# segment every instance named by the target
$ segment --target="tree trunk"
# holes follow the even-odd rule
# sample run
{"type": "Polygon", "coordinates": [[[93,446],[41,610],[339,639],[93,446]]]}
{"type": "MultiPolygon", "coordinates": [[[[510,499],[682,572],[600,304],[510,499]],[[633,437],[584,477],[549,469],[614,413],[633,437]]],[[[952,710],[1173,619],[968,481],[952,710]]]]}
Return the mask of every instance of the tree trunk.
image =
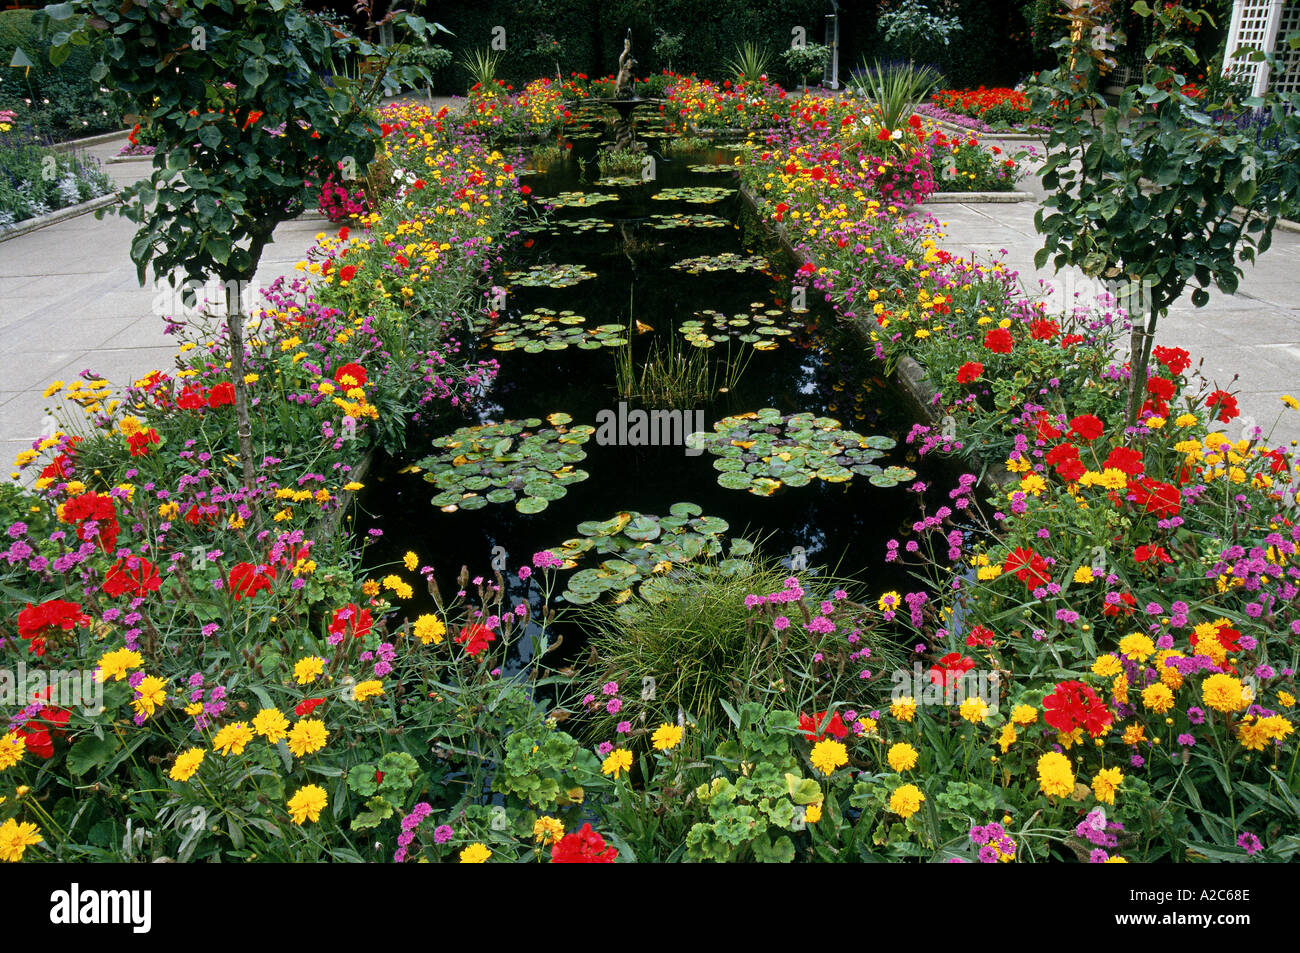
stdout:
{"type": "Polygon", "coordinates": [[[1144,327],[1140,318],[1133,321],[1130,342],[1130,379],[1126,426],[1131,427],[1136,425],[1138,415],[1146,397],[1146,386],[1148,378],[1148,366],[1160,311],[1153,303],[1147,317],[1147,323],[1144,327]]]}
{"type": "Polygon", "coordinates": [[[226,316],[235,400],[235,411],[237,426],[238,450],[242,471],[242,480],[245,490],[252,492],[255,476],[247,387],[245,382],[242,296],[239,290],[244,286],[242,281],[233,282],[227,281],[225,285],[226,303],[226,316]]]}

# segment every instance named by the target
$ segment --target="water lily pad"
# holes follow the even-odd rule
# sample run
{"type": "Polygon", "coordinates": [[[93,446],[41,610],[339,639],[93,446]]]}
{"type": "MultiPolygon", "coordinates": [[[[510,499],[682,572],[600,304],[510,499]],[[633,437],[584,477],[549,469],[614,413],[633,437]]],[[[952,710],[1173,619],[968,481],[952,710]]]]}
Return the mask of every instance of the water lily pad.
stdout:
{"type": "Polygon", "coordinates": [[[732,252],[725,252],[718,255],[690,258],[679,261],[670,267],[675,270],[684,271],[690,274],[698,274],[710,272],[729,271],[741,272],[766,269],[770,266],[767,257],[760,255],[743,256],[732,252]]]}
{"type": "Polygon", "coordinates": [[[659,230],[664,230],[681,227],[720,228],[731,225],[730,219],[706,213],[674,213],[672,214],[656,214],[651,216],[647,223],[648,227],[659,230]]]}
{"type": "Polygon", "coordinates": [[[560,207],[586,207],[618,200],[618,196],[613,194],[596,192],[567,191],[544,199],[548,204],[560,207]]]}

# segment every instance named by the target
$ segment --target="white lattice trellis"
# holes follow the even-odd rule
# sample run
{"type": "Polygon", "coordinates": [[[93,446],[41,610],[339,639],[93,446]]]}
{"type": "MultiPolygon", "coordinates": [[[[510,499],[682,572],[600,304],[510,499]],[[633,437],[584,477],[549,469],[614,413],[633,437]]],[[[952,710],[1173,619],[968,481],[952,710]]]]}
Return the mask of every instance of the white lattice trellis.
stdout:
{"type": "Polygon", "coordinates": [[[1279,72],[1272,74],[1265,64],[1233,56],[1238,50],[1249,49],[1275,52],[1279,40],[1300,29],[1300,3],[1295,0],[1234,0],[1233,13],[1225,46],[1224,73],[1249,85],[1255,95],[1262,95],[1272,85],[1280,91],[1300,91],[1300,51],[1283,51],[1279,60],[1279,72]]]}

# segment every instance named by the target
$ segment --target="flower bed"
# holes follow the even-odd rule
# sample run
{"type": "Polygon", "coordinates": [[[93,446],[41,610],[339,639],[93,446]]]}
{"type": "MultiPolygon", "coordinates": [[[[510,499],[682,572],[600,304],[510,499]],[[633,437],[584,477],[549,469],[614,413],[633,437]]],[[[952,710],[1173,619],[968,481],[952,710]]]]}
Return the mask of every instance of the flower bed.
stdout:
{"type": "Polygon", "coordinates": [[[111,183],[92,158],[47,148],[19,131],[19,119],[13,111],[0,111],[0,233],[26,220],[112,193],[111,183]]]}

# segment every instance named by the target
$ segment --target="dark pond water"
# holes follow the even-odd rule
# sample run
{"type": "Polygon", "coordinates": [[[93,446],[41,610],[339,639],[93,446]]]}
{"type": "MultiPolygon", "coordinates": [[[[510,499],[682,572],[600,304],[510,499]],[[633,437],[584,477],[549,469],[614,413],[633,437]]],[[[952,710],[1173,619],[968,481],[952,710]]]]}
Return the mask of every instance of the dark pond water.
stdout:
{"type": "MultiPolygon", "coordinates": [[[[586,327],[612,323],[626,329],[636,367],[676,336],[679,351],[694,350],[677,328],[708,310],[727,316],[762,314],[792,333],[767,335],[779,345],[761,351],[737,340],[705,350],[713,367],[748,356],[736,385],[688,406],[703,413],[703,430],[726,415],[772,407],[786,414],[810,412],[835,418],[850,430],[894,437],[901,445],[877,463],[915,467],[938,495],[946,495],[950,476],[922,466],[901,442],[913,422],[904,403],[856,341],[836,326],[828,310],[809,295],[807,314],[791,311],[792,263],[767,242],[760,225],[737,191],[737,178],[729,171],[693,171],[690,167],[732,163],[734,151],[712,148],[681,157],[662,153],[663,137],[649,137],[655,176],[648,184],[600,186],[593,156],[603,139],[577,138],[569,158],[526,178],[537,200],[582,191],[614,195],[617,199],[583,207],[558,207],[521,235],[506,256],[511,272],[547,265],[579,265],[596,276],[569,287],[524,287],[497,276],[509,288],[503,320],[542,309],[586,315],[586,327]],[[671,267],[682,260],[727,255],[768,257],[762,270],[689,272],[671,267]],[[695,187],[727,190],[720,201],[704,204],[653,198],[664,190],[695,187]],[[723,217],[722,227],[671,223],[664,215],[723,217]]],[[[493,390],[464,419],[445,422],[436,432],[410,433],[406,459],[380,458],[361,499],[358,530],[381,529],[384,536],[369,548],[368,566],[396,563],[408,549],[435,568],[441,590],[450,593],[462,565],[487,577],[494,552],[504,549],[514,603],[525,589],[512,574],[536,552],[575,536],[580,521],[608,519],[624,509],[664,516],[675,502],[690,501],[731,524],[729,533],[761,542],[761,552],[786,559],[801,546],[809,567],[861,581],[869,594],[907,585],[896,566],[884,563],[885,542],[916,517],[915,496],[903,485],[885,490],[860,477],[836,485],[819,480],[766,497],[720,487],[711,454],[688,455],[682,446],[600,446],[594,438],[584,446],[589,480],[571,485],[566,495],[535,515],[520,514],[510,502],[447,514],[429,502],[438,490],[419,473],[398,472],[432,451],[429,440],[458,426],[567,412],[577,424],[597,424],[601,410],[663,406],[621,396],[615,383],[619,348],[493,351],[488,332],[479,338],[479,356],[499,359],[500,372],[493,390]]],[[[663,128],[651,119],[638,130],[653,133],[663,128]]],[[[597,562],[588,554],[579,567],[597,562]]],[[[736,330],[753,333],[755,323],[736,330]]]]}

